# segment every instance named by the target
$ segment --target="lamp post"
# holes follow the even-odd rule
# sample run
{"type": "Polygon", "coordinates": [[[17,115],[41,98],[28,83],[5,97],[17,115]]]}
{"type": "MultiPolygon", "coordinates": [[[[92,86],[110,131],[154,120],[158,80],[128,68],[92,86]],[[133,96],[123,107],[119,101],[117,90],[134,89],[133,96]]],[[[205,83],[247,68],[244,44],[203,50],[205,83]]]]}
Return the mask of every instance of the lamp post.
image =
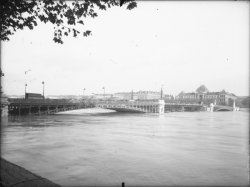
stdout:
{"type": "Polygon", "coordinates": [[[161,85],[161,96],[160,97],[162,101],[163,98],[163,85],[161,85]]]}
{"type": "Polygon", "coordinates": [[[44,94],[44,89],[45,85],[44,87],[45,82],[43,81],[42,80],[43,88],[43,99],[45,99],[44,94]]]}
{"type": "Polygon", "coordinates": [[[103,98],[105,98],[105,87],[101,88],[104,90],[103,94],[103,98]]]}
{"type": "Polygon", "coordinates": [[[86,89],[84,87],[83,92],[83,96],[84,98],[84,93],[86,89]]]}
{"type": "Polygon", "coordinates": [[[30,69],[26,71],[25,70],[25,75],[30,71],[32,71],[30,69]]]}
{"type": "Polygon", "coordinates": [[[25,75],[25,99],[26,97],[26,88],[27,86],[26,75],[30,70],[31,72],[30,68],[29,70],[24,71],[25,75]]]}
{"type": "Polygon", "coordinates": [[[25,82],[25,100],[26,98],[26,90],[27,84],[25,82]]]}

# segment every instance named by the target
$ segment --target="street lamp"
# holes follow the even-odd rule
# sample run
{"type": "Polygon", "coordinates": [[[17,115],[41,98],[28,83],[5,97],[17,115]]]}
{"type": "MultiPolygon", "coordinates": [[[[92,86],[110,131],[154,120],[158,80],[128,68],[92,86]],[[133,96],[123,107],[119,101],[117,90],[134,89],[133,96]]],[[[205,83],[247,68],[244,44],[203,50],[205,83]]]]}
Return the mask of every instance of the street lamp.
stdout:
{"type": "Polygon", "coordinates": [[[163,85],[161,85],[161,101],[163,98],[163,85]]]}
{"type": "Polygon", "coordinates": [[[44,94],[44,86],[45,82],[43,81],[42,80],[43,88],[43,99],[45,99],[44,94]]]}
{"type": "Polygon", "coordinates": [[[23,72],[25,72],[25,76],[29,71],[32,71],[30,69],[26,71],[23,72]]]}
{"type": "Polygon", "coordinates": [[[86,89],[84,87],[83,91],[83,95],[84,97],[84,93],[86,89]]]}
{"type": "Polygon", "coordinates": [[[104,90],[103,94],[103,98],[105,98],[105,87],[101,88],[104,90]]]}
{"type": "Polygon", "coordinates": [[[26,97],[26,88],[27,86],[26,75],[30,70],[31,72],[30,68],[29,70],[24,71],[25,75],[25,99],[26,97]]]}
{"type": "Polygon", "coordinates": [[[26,90],[27,84],[25,82],[25,100],[26,98],[26,90]]]}

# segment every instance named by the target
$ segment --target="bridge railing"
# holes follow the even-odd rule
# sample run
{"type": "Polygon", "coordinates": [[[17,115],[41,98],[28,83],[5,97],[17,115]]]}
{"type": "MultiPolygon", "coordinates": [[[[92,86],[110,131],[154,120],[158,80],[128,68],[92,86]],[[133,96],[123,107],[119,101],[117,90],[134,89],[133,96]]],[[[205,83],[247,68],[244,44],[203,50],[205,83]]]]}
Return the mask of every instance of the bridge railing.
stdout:
{"type": "Polygon", "coordinates": [[[165,103],[165,105],[178,106],[202,106],[202,104],[190,103],[165,103]]]}
{"type": "Polygon", "coordinates": [[[74,102],[70,100],[66,99],[15,99],[9,98],[8,100],[9,104],[13,104],[11,103],[18,104],[42,104],[55,105],[53,104],[58,105],[65,105],[69,104],[76,105],[85,105],[92,104],[91,102],[87,101],[82,101],[74,102]]]}
{"type": "Polygon", "coordinates": [[[29,104],[38,103],[71,103],[70,101],[62,99],[9,99],[7,100],[11,103],[29,104]]]}
{"type": "MultiPolygon", "coordinates": [[[[9,104],[13,104],[11,103],[18,104],[39,104],[58,105],[65,105],[69,104],[74,105],[100,105],[104,104],[115,105],[119,105],[136,106],[134,105],[141,106],[149,106],[158,105],[160,101],[156,100],[137,100],[131,101],[125,100],[127,101],[107,100],[98,101],[90,100],[81,100],[73,101],[69,99],[25,99],[9,98],[8,100],[9,104]]],[[[176,106],[202,106],[202,104],[192,103],[181,103],[165,102],[165,105],[176,106]]]]}
{"type": "Polygon", "coordinates": [[[158,103],[158,101],[99,101],[95,103],[98,105],[103,105],[101,104],[108,105],[131,105],[129,106],[140,105],[138,106],[143,105],[157,105],[158,103]]]}
{"type": "MultiPolygon", "coordinates": [[[[130,106],[134,105],[143,106],[153,105],[157,105],[160,103],[157,101],[152,101],[148,100],[150,101],[100,101],[96,102],[97,105],[100,104],[118,105],[132,105],[130,106]]],[[[194,103],[176,103],[170,102],[172,103],[166,103],[165,101],[165,105],[176,106],[202,106],[202,104],[194,103]]]]}

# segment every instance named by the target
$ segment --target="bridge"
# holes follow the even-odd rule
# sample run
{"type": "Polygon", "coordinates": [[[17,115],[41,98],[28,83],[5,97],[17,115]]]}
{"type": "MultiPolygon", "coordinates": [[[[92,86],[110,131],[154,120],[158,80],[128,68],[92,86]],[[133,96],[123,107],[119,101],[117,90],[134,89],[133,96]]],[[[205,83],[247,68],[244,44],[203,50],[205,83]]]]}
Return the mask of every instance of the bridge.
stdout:
{"type": "MultiPolygon", "coordinates": [[[[67,99],[8,99],[9,104],[8,105],[8,110],[10,114],[19,115],[32,114],[34,115],[53,114],[63,111],[75,110],[78,109],[98,107],[101,108],[114,110],[120,112],[147,113],[161,113],[179,111],[199,111],[204,110],[204,106],[202,104],[192,103],[165,103],[164,100],[137,100],[125,101],[105,100],[101,101],[95,100],[85,100],[74,102],[67,99]]],[[[214,105],[213,111],[236,111],[235,107],[218,105],[214,105]]]]}
{"type": "Polygon", "coordinates": [[[164,100],[153,100],[139,101],[141,100],[133,101],[111,101],[103,100],[105,101],[90,100],[88,101],[84,100],[75,102],[65,99],[8,99],[9,104],[8,106],[8,110],[10,114],[19,115],[32,114],[34,115],[53,114],[63,111],[75,110],[77,109],[98,107],[101,108],[114,110],[120,112],[146,113],[162,113],[170,111],[196,111],[201,109],[202,105],[198,104],[178,103],[165,103],[164,100]]]}
{"type": "Polygon", "coordinates": [[[100,108],[115,110],[119,112],[129,112],[148,113],[164,113],[164,101],[162,100],[158,100],[160,101],[102,101],[97,103],[96,106],[100,108]]]}
{"type": "Polygon", "coordinates": [[[8,109],[10,114],[18,115],[31,114],[37,115],[48,114],[54,114],[58,112],[64,111],[73,110],[84,108],[90,108],[96,106],[91,102],[86,101],[80,102],[73,102],[69,100],[63,99],[8,99],[9,105],[8,104],[8,109]]]}
{"type": "Polygon", "coordinates": [[[97,103],[96,106],[100,108],[109,109],[114,110],[120,112],[129,112],[148,113],[163,113],[169,111],[195,111],[200,110],[203,106],[200,104],[179,103],[165,103],[164,100],[160,100],[150,101],[151,100],[145,101],[141,101],[137,100],[139,101],[102,101],[97,103]]]}
{"type": "Polygon", "coordinates": [[[214,111],[235,111],[236,109],[236,107],[228,106],[218,105],[214,105],[213,110],[214,111]]]}

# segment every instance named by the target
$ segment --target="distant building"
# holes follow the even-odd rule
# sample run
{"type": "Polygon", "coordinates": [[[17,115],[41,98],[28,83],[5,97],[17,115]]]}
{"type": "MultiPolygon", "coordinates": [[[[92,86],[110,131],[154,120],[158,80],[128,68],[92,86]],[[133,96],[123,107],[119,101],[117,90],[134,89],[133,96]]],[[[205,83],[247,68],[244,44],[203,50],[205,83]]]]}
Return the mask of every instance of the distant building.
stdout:
{"type": "Polygon", "coordinates": [[[168,100],[174,100],[174,96],[173,95],[165,94],[164,93],[163,98],[165,101],[168,100]]]}
{"type": "Polygon", "coordinates": [[[137,99],[140,100],[156,100],[161,98],[161,94],[160,92],[152,91],[139,91],[134,94],[137,95],[137,99]]]}
{"type": "Polygon", "coordinates": [[[136,92],[130,91],[132,92],[119,92],[114,94],[114,98],[118,99],[119,100],[152,100],[159,99],[161,97],[160,92],[150,91],[140,91],[136,92]]]}
{"type": "Polygon", "coordinates": [[[113,94],[93,94],[92,97],[92,99],[112,99],[113,98],[113,94]]]}
{"type": "MultiPolygon", "coordinates": [[[[130,91],[132,92],[119,92],[114,94],[113,97],[117,99],[118,100],[156,100],[161,99],[161,92],[153,91],[140,91],[136,92],[130,91]]],[[[162,99],[167,100],[174,99],[174,97],[172,95],[164,94],[162,95],[162,99]]]]}
{"type": "Polygon", "coordinates": [[[132,92],[119,92],[114,94],[114,98],[117,100],[132,100],[132,99],[136,100],[137,98],[137,97],[134,92],[130,91],[132,92]]]}
{"type": "Polygon", "coordinates": [[[233,106],[234,101],[237,97],[235,94],[227,92],[224,90],[223,90],[219,92],[209,92],[209,90],[203,85],[202,85],[196,89],[196,92],[191,92],[187,93],[181,92],[177,97],[176,95],[176,100],[181,101],[183,101],[193,103],[202,103],[206,104],[215,103],[221,105],[226,105],[233,106]]]}

